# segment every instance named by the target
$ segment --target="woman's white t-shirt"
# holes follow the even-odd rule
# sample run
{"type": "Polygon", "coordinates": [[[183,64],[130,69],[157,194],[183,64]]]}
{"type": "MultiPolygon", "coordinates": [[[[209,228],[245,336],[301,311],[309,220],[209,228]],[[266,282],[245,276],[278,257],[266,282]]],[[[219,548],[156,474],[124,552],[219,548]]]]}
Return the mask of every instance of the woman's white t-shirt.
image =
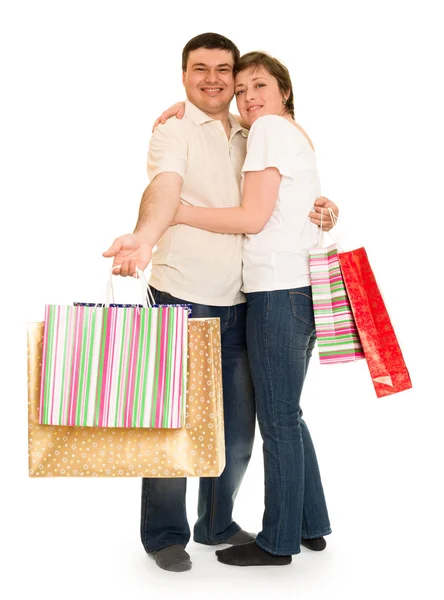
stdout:
{"type": "Polygon", "coordinates": [[[245,236],[243,250],[243,292],[269,291],[302,287],[310,285],[308,258],[309,249],[318,243],[319,227],[311,222],[308,215],[316,200],[321,194],[315,154],[308,141],[298,128],[286,119],[276,115],[267,115],[257,119],[253,124],[248,137],[247,154],[242,170],[242,177],[249,171],[261,171],[269,167],[277,167],[282,177],[277,200],[271,218],[260,233],[245,236]]]}

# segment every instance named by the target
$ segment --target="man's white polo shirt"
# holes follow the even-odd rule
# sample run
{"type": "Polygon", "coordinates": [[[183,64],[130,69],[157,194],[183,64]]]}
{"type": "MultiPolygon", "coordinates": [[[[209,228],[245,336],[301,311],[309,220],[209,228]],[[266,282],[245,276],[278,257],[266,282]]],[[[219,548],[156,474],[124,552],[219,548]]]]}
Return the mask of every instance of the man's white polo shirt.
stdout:
{"type": "MultiPolygon", "coordinates": [[[[246,133],[233,116],[229,116],[232,129],[228,139],[221,122],[213,119],[190,102],[186,101],[185,116],[181,119],[171,118],[164,124],[157,127],[151,138],[148,157],[148,173],[151,181],[159,174],[165,172],[176,172],[183,178],[181,202],[188,205],[213,208],[238,207],[241,203],[240,183],[241,173],[246,151],[246,133]]],[[[242,257],[243,235],[213,233],[184,225],[178,225],[169,228],[160,239],[153,255],[150,283],[157,289],[191,302],[217,306],[230,306],[246,301],[241,291],[242,281],[242,257]]]]}

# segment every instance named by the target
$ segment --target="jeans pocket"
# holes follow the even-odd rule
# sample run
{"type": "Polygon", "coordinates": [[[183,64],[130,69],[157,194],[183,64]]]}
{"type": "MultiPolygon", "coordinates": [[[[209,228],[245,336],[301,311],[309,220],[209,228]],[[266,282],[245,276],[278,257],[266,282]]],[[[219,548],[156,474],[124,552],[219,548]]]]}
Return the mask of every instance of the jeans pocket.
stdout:
{"type": "Polygon", "coordinates": [[[298,288],[293,290],[289,290],[289,297],[294,317],[308,325],[311,331],[315,330],[314,313],[310,286],[305,288],[298,288]]]}

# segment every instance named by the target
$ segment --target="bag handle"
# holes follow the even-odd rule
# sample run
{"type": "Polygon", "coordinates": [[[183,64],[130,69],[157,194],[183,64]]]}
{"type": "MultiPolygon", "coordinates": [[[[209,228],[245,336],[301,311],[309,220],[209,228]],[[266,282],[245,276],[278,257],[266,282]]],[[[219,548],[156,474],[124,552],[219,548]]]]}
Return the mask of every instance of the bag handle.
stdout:
{"type": "MultiPolygon", "coordinates": [[[[150,287],[148,282],[143,271],[136,266],[136,279],[140,280],[141,287],[142,301],[141,303],[144,308],[152,308],[156,304],[150,287]]],[[[107,288],[106,301],[104,305],[105,307],[115,303],[115,295],[113,281],[113,272],[116,267],[112,267],[110,271],[107,284],[107,288]]],[[[137,305],[137,311],[139,308],[137,305]]]]}
{"type": "MultiPolygon", "coordinates": [[[[323,207],[321,208],[320,231],[317,247],[321,248],[325,247],[324,232],[322,228],[323,222],[323,207]]],[[[330,218],[333,224],[333,229],[338,224],[338,218],[331,208],[327,208],[330,218]]],[[[333,237],[329,231],[328,234],[332,239],[338,246],[338,251],[342,253],[342,248],[338,239],[334,235],[333,237]]]]}

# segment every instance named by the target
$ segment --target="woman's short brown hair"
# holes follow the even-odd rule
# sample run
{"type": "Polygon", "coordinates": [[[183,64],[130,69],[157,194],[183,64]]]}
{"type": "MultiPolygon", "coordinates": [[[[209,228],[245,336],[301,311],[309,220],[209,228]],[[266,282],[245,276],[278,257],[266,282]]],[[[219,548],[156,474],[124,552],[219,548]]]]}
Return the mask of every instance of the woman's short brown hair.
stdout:
{"type": "Polygon", "coordinates": [[[268,53],[260,51],[254,51],[242,55],[235,65],[234,70],[234,76],[240,72],[252,67],[256,69],[261,68],[265,68],[277,81],[279,88],[283,95],[289,94],[285,104],[285,112],[288,112],[294,119],[294,97],[292,83],[288,69],[278,60],[274,58],[268,53]]]}

